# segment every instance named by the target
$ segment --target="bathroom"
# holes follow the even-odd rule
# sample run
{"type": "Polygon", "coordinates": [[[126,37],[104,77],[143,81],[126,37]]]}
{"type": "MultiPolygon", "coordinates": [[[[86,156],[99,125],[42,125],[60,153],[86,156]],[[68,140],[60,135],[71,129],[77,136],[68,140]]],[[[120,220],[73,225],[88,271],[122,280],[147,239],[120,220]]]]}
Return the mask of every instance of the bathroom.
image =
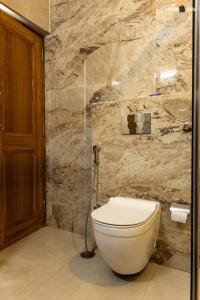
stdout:
{"type": "Polygon", "coordinates": [[[197,244],[198,184],[198,147],[197,143],[198,113],[198,65],[196,56],[198,47],[198,1],[178,0],[85,0],[27,0],[0,0],[1,72],[0,142],[2,150],[0,164],[1,183],[0,212],[0,300],[52,300],[56,299],[87,300],[111,299],[156,300],[160,299],[197,300],[198,262],[197,244]]]}

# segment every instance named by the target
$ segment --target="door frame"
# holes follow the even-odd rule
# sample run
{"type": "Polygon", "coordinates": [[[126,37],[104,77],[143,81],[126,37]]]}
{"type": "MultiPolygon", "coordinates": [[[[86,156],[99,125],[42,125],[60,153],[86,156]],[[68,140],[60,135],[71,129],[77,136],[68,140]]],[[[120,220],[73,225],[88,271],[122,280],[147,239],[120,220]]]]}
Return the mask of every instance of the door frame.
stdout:
{"type": "Polygon", "coordinates": [[[198,293],[199,295],[198,286],[198,270],[199,264],[198,241],[198,218],[199,200],[200,200],[198,195],[200,190],[199,181],[199,141],[199,132],[200,128],[199,119],[200,107],[199,103],[200,89],[200,69],[199,65],[200,61],[199,54],[200,49],[199,30],[200,23],[199,18],[199,4],[200,6],[199,0],[193,0],[193,47],[192,70],[192,123],[193,127],[192,136],[192,195],[191,216],[192,214],[191,230],[191,300],[198,300],[198,293]]]}
{"type": "MultiPolygon", "coordinates": [[[[42,130],[43,132],[41,141],[42,153],[42,166],[43,172],[39,175],[43,178],[42,191],[43,198],[42,201],[42,214],[41,225],[44,226],[46,225],[46,159],[45,138],[45,74],[44,69],[45,71],[44,58],[44,37],[49,34],[49,33],[31,22],[22,16],[5,5],[0,1],[0,11],[2,11],[2,13],[5,13],[14,19],[37,35],[42,39],[41,45],[42,51],[42,60],[41,58],[42,63],[40,72],[40,84],[42,93],[43,94],[39,96],[43,99],[42,108],[42,118],[43,118],[42,122],[43,126],[42,130]]],[[[4,244],[3,248],[8,246],[11,243],[4,244]]],[[[0,190],[2,190],[2,187],[0,182],[0,190]]],[[[27,235],[29,232],[29,230],[27,230],[27,235]]],[[[0,201],[0,206],[1,204],[1,199],[0,201]]],[[[21,237],[25,236],[23,235],[23,233],[21,237]]],[[[3,247],[0,247],[1,250],[2,248],[3,247]]],[[[1,233],[1,227],[0,232],[1,233]]],[[[30,233],[32,232],[31,230],[30,233]]],[[[0,237],[1,239],[1,234],[0,237]]]]}

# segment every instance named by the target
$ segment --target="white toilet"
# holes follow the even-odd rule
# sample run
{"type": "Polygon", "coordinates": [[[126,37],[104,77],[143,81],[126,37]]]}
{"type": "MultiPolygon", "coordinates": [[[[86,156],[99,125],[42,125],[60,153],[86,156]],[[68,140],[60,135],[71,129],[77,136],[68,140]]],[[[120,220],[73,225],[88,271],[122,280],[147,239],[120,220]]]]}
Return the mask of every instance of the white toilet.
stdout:
{"type": "Polygon", "coordinates": [[[116,197],[111,197],[108,203],[97,209],[91,213],[95,239],[101,255],[113,271],[125,275],[138,273],[146,266],[153,252],[156,242],[160,220],[160,205],[158,202],[139,199],[116,197]]]}

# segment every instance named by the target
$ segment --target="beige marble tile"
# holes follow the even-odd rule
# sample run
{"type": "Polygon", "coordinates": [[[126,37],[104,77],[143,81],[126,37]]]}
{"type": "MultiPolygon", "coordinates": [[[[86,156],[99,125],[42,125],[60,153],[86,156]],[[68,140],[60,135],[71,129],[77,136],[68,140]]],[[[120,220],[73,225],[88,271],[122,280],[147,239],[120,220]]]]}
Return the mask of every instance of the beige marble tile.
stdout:
{"type": "Polygon", "coordinates": [[[26,16],[27,12],[27,1],[25,0],[17,1],[19,0],[1,0],[1,2],[17,12],[25,16],[26,16]]]}
{"type": "Polygon", "coordinates": [[[147,291],[143,300],[161,300],[159,299],[166,300],[172,299],[181,300],[189,300],[190,298],[190,294],[184,290],[171,287],[170,284],[162,284],[158,282],[152,281],[147,291]]]}
{"type": "Polygon", "coordinates": [[[50,31],[50,13],[49,9],[50,1],[48,0],[33,0],[35,1],[30,0],[26,0],[27,4],[27,16],[29,20],[38,25],[48,32],[50,31]]]}
{"type": "Polygon", "coordinates": [[[159,235],[160,239],[166,242],[173,251],[178,252],[182,254],[187,254],[189,259],[190,250],[191,244],[191,234],[190,232],[186,233],[182,232],[182,233],[174,231],[168,231],[164,230],[166,231],[160,231],[159,235]]]}
{"type": "MultiPolygon", "coordinates": [[[[161,240],[170,256],[165,263],[178,268],[188,270],[189,262],[190,223],[182,226],[172,224],[168,211],[171,202],[191,202],[190,189],[191,163],[191,43],[192,35],[191,12],[179,13],[177,0],[141,0],[137,1],[127,0],[98,1],[94,0],[80,1],[71,1],[51,0],[52,33],[46,40],[46,78],[47,100],[46,110],[47,130],[47,179],[48,223],[70,230],[72,228],[79,232],[83,232],[83,222],[86,211],[86,205],[91,197],[92,145],[99,144],[102,149],[100,154],[99,201],[105,203],[109,196],[120,195],[150,199],[156,199],[162,203],[163,209],[161,228],[161,240]],[[148,136],[121,136],[121,119],[129,113],[139,111],[152,113],[152,134],[148,136]],[[159,97],[149,97],[156,92],[162,93],[159,97]]],[[[191,2],[184,0],[189,9],[191,2]]]]}
{"type": "Polygon", "coordinates": [[[96,255],[93,259],[87,260],[82,259],[79,254],[83,247],[84,242],[81,236],[51,227],[45,227],[4,250],[0,252],[0,299],[5,300],[63,300],[61,299],[82,300],[108,300],[113,297],[117,300],[123,299],[132,300],[134,294],[134,300],[153,299],[159,299],[162,288],[163,294],[169,293],[169,296],[173,296],[175,292],[183,296],[180,300],[186,300],[186,285],[188,282],[188,275],[182,272],[160,266],[150,262],[144,271],[137,275],[125,277],[115,275],[104,262],[97,251],[96,255]],[[185,288],[184,294],[182,291],[181,282],[185,288]]]}
{"type": "Polygon", "coordinates": [[[67,264],[73,255],[82,249],[82,241],[80,236],[72,236],[72,234],[64,232],[54,228],[49,228],[45,227],[20,241],[0,252],[0,291],[1,289],[0,298],[2,294],[4,300],[16,299],[20,300],[26,298],[28,294],[35,290],[42,285],[67,264]],[[68,255],[65,254],[67,250],[68,255]]]}
{"type": "Polygon", "coordinates": [[[184,3],[188,11],[184,13],[179,13],[179,3],[175,1],[166,2],[157,0],[156,4],[157,36],[157,46],[156,55],[157,59],[156,76],[156,80],[157,90],[163,94],[167,94],[187,91],[191,90],[192,66],[192,34],[189,28],[192,28],[192,20],[191,1],[185,1],[184,3]]]}
{"type": "Polygon", "coordinates": [[[5,259],[1,259],[0,276],[0,297],[6,300],[15,299],[24,299],[27,295],[38,287],[38,285],[43,284],[49,277],[49,272],[54,272],[58,270],[58,266],[53,265],[53,259],[52,261],[52,265],[48,264],[50,263],[52,257],[47,254],[49,258],[47,266],[42,260],[37,260],[35,256],[29,258],[24,258],[19,256],[11,257],[10,256],[5,259]]]}
{"type": "Polygon", "coordinates": [[[104,87],[111,83],[113,78],[119,73],[120,73],[120,68],[124,67],[123,66],[118,64],[119,60],[119,53],[120,51],[119,46],[119,42],[112,42],[106,44],[102,46],[96,51],[89,55],[87,60],[85,64],[85,75],[83,72],[82,74],[84,77],[83,82],[85,79],[85,84],[87,88],[91,86],[95,86],[94,92],[99,89],[104,87]],[[95,60],[95,65],[94,63],[95,60]]]}
{"type": "MultiPolygon", "coordinates": [[[[158,97],[159,98],[147,98],[139,102],[136,100],[129,101],[118,104],[108,103],[97,105],[92,108],[92,135],[93,143],[98,143],[102,146],[102,150],[100,154],[101,165],[100,166],[100,193],[103,192],[101,199],[106,198],[105,195],[129,194],[134,193],[134,185],[137,185],[136,190],[140,188],[140,197],[148,197],[152,190],[152,198],[157,198],[162,197],[163,201],[171,202],[180,198],[190,202],[190,188],[189,184],[190,168],[190,163],[186,158],[190,151],[190,142],[187,142],[187,135],[179,130],[171,135],[162,133],[163,129],[171,125],[180,129],[185,120],[190,120],[190,110],[184,114],[182,110],[187,109],[189,101],[179,100],[175,100],[181,106],[176,109],[172,109],[174,102],[173,96],[171,100],[158,97]],[[137,136],[121,136],[121,112],[127,114],[129,110],[134,111],[140,108],[152,113],[152,137],[148,141],[148,136],[139,137],[137,136]],[[174,161],[184,166],[177,171],[177,184],[174,176],[174,161]],[[115,176],[110,175],[115,168],[115,176]],[[149,152],[151,152],[151,160],[148,159],[149,152]],[[156,113],[161,114],[159,118],[156,118],[156,113]],[[170,121],[171,115],[175,114],[172,121],[170,121]],[[177,147],[176,141],[181,144],[177,147]],[[156,190],[160,188],[158,195],[156,190]],[[143,169],[147,170],[144,175],[143,169]],[[156,167],[156,172],[152,171],[156,167]],[[105,124],[104,128],[100,125],[105,124]],[[169,154],[169,147],[171,150],[169,154]],[[182,187],[180,190],[180,183],[182,187]]],[[[183,95],[178,99],[184,99],[183,95]]]]}
{"type": "Polygon", "coordinates": [[[114,296],[117,300],[123,298],[130,299],[134,293],[134,299],[139,300],[143,297],[145,291],[149,284],[154,268],[150,266],[139,278],[135,279],[123,280],[115,276],[104,264],[98,257],[93,260],[95,261],[83,261],[78,257],[73,257],[70,266],[70,270],[64,269],[57,273],[55,278],[52,278],[46,285],[30,295],[30,299],[66,299],[67,296],[71,299],[93,299],[98,300],[103,299],[107,300],[114,296]]]}
{"type": "Polygon", "coordinates": [[[183,254],[176,252],[178,253],[174,253],[172,257],[165,263],[166,266],[178,269],[179,270],[185,271],[190,273],[191,269],[191,263],[190,259],[187,254],[183,254]]]}
{"type": "Polygon", "coordinates": [[[159,282],[163,284],[169,285],[169,282],[172,288],[178,288],[189,293],[190,291],[190,274],[186,272],[181,271],[166,267],[162,266],[158,266],[153,276],[153,281],[159,282]]]}
{"type": "Polygon", "coordinates": [[[154,53],[155,49],[155,43],[147,44],[147,46],[143,40],[126,43],[120,43],[119,49],[118,62],[118,66],[120,62],[122,67],[115,71],[115,80],[120,83],[116,88],[121,92],[123,100],[128,100],[136,98],[143,98],[148,96],[152,94],[156,91],[154,71],[155,69],[154,53]]]}
{"type": "Polygon", "coordinates": [[[118,39],[118,23],[120,4],[121,0],[114,0],[93,1],[89,0],[84,2],[80,1],[51,1],[51,12],[52,16],[51,21],[52,29],[60,32],[65,29],[66,37],[66,43],[68,39],[68,46],[74,46],[81,41],[83,46],[84,43],[88,46],[92,44],[103,44],[107,42],[114,41],[118,39]],[[70,31],[66,30],[66,25],[70,27],[70,31]],[[79,36],[77,40],[77,32],[79,32],[79,36]]]}
{"type": "Polygon", "coordinates": [[[49,0],[42,0],[44,1],[37,0],[31,1],[33,0],[2,0],[1,2],[5,4],[12,9],[27,19],[35,24],[48,32],[50,31],[49,22],[50,15],[49,8],[49,0]]]}
{"type": "Polygon", "coordinates": [[[152,35],[154,31],[153,27],[154,28],[156,24],[156,1],[154,0],[149,1],[143,0],[140,1],[122,0],[119,14],[120,18],[120,23],[121,31],[120,40],[129,42],[133,40],[137,40],[142,39],[144,43],[144,41],[149,41],[152,39],[152,35]]]}

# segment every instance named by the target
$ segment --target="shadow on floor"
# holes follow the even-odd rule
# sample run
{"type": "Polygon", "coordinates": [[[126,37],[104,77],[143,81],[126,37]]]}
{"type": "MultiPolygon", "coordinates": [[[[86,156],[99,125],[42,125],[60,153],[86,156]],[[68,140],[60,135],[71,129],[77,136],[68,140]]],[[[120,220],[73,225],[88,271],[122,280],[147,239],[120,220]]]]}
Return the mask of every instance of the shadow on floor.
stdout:
{"type": "Polygon", "coordinates": [[[111,271],[107,265],[104,262],[98,253],[97,252],[96,256],[90,259],[84,259],[79,256],[81,255],[77,255],[72,258],[69,263],[69,268],[73,275],[77,277],[82,281],[90,283],[101,286],[108,286],[106,287],[113,286],[122,286],[139,280],[140,282],[144,281],[143,274],[145,270],[137,274],[133,275],[128,275],[124,276],[111,271]]]}

